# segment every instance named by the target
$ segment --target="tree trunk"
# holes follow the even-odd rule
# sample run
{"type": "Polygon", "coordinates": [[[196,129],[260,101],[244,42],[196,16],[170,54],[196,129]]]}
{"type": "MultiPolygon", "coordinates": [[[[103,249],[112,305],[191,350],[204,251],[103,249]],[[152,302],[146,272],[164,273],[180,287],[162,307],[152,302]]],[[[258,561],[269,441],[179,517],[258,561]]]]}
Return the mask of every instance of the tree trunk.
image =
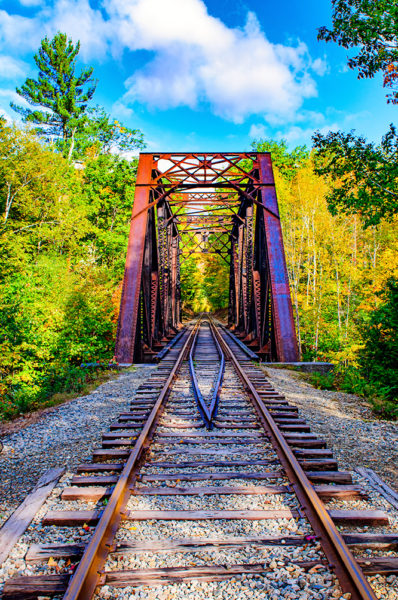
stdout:
{"type": "Polygon", "coordinates": [[[72,132],[69,150],[68,153],[68,158],[69,162],[71,160],[74,148],[75,138],[76,128],[75,126],[72,130],[72,132]]]}

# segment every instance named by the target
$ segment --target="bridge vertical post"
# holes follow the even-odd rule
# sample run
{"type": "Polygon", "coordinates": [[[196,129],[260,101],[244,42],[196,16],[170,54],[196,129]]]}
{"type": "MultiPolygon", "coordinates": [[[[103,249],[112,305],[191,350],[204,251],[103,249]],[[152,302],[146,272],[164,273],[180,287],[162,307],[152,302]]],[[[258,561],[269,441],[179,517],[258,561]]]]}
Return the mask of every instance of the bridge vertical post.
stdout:
{"type": "Polygon", "coordinates": [[[238,319],[237,314],[237,271],[238,267],[237,242],[233,232],[230,237],[231,246],[230,255],[230,263],[229,286],[229,294],[228,317],[228,328],[235,328],[238,319]]]}
{"type": "Polygon", "coordinates": [[[178,239],[177,235],[173,235],[171,241],[171,250],[172,254],[171,261],[171,314],[172,318],[171,325],[175,330],[179,324],[178,307],[178,301],[177,297],[178,293],[177,287],[178,269],[178,239]]]}
{"type": "Polygon", "coordinates": [[[138,313],[140,301],[141,280],[143,259],[148,218],[148,211],[144,209],[149,205],[150,193],[150,187],[153,159],[151,154],[141,154],[139,159],[133,209],[128,244],[124,277],[116,342],[115,357],[119,364],[132,364],[134,360],[134,354],[138,313]]]}
{"type": "Polygon", "coordinates": [[[278,205],[275,187],[271,158],[270,154],[259,154],[260,183],[268,184],[260,188],[261,202],[264,207],[264,222],[269,268],[275,338],[277,355],[277,360],[283,362],[294,362],[299,360],[299,356],[288,277],[278,205]]]}

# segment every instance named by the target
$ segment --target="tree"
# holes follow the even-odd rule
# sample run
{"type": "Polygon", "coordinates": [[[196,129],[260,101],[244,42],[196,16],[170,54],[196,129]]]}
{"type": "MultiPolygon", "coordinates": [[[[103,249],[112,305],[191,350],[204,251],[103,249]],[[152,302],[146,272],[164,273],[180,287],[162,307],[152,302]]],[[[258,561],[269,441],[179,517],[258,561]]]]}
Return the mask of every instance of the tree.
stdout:
{"type": "Polygon", "coordinates": [[[270,152],[272,157],[273,166],[279,169],[280,173],[288,180],[292,180],[300,167],[305,164],[309,157],[309,152],[306,146],[298,146],[291,151],[288,150],[287,142],[284,140],[278,141],[258,139],[260,140],[253,140],[251,144],[252,149],[258,152],[270,152]]]}
{"type": "MultiPolygon", "coordinates": [[[[367,142],[365,138],[354,133],[330,132],[326,135],[316,132],[313,139],[317,154],[316,169],[319,174],[329,174],[332,185],[328,198],[329,207],[334,212],[359,213],[364,219],[365,226],[378,224],[382,218],[390,218],[398,211],[398,194],[396,190],[398,179],[398,139],[395,127],[390,124],[390,129],[383,138],[379,147],[367,142]]],[[[359,47],[358,55],[348,59],[348,67],[358,70],[358,78],[372,78],[381,70],[384,74],[384,86],[394,90],[387,97],[389,102],[398,104],[398,90],[393,89],[398,80],[398,0],[332,0],[333,12],[333,28],[321,27],[318,31],[318,40],[333,41],[345,48],[359,47]]]]}
{"type": "Polygon", "coordinates": [[[64,152],[68,154],[69,159],[72,155],[76,133],[84,124],[87,104],[92,98],[96,88],[97,82],[92,79],[93,68],[91,67],[82,70],[78,76],[75,72],[77,56],[80,49],[80,41],[75,46],[66,34],[58,32],[51,41],[46,37],[42,40],[38,53],[34,55],[34,60],[39,70],[38,80],[28,78],[22,86],[15,91],[33,107],[40,107],[45,110],[25,108],[11,102],[11,107],[23,116],[24,121],[38,125],[37,131],[48,139],[55,137],[61,139],[64,152]]]}
{"type": "Polygon", "coordinates": [[[362,330],[362,335],[365,343],[360,362],[363,373],[369,380],[377,386],[386,398],[397,401],[398,397],[398,280],[392,276],[386,283],[385,289],[377,295],[383,300],[379,307],[373,311],[363,325],[362,330]]]}
{"type": "MultiPolygon", "coordinates": [[[[28,245],[23,244],[25,248],[37,245],[42,248],[47,243],[54,244],[57,236],[63,240],[69,235],[68,245],[74,243],[75,237],[72,223],[81,219],[80,208],[71,202],[72,190],[79,185],[78,174],[64,158],[41,144],[34,132],[20,130],[14,126],[1,126],[0,131],[0,211],[0,244],[8,240],[13,247],[19,244],[17,240],[28,236],[30,241],[28,245]],[[72,229],[67,228],[66,221],[71,225],[72,229]],[[58,227],[62,218],[62,226],[58,227]]],[[[76,192],[76,202],[82,196],[76,192]]],[[[59,242],[64,245],[65,241],[59,242]]]]}
{"type": "Polygon", "coordinates": [[[333,185],[328,194],[327,199],[329,208],[334,216],[337,212],[360,214],[365,226],[376,225],[384,218],[391,219],[398,211],[398,195],[397,191],[398,175],[398,136],[395,128],[392,124],[388,133],[384,136],[380,145],[376,146],[361,136],[357,136],[352,132],[329,132],[326,136],[316,132],[313,137],[314,146],[317,150],[317,159],[315,165],[316,174],[328,176],[333,185]]]}
{"type": "Polygon", "coordinates": [[[85,122],[76,134],[74,155],[75,153],[77,159],[85,156],[97,156],[101,154],[109,154],[114,153],[125,154],[145,147],[142,132],[138,129],[130,129],[118,121],[110,117],[102,107],[96,106],[97,107],[87,109],[85,122]]]}
{"type": "MultiPolygon", "coordinates": [[[[331,30],[324,26],[318,30],[318,39],[337,42],[341,47],[348,48],[359,47],[358,55],[348,59],[348,66],[352,69],[358,69],[358,78],[372,78],[381,70],[384,74],[384,86],[393,88],[397,81],[398,73],[398,48],[397,44],[398,28],[398,0],[332,0],[333,12],[333,26],[331,30]]],[[[388,97],[389,102],[398,103],[398,90],[394,90],[388,97]]]]}
{"type": "Polygon", "coordinates": [[[93,252],[98,263],[108,265],[117,276],[122,277],[125,260],[125,246],[128,235],[132,209],[138,160],[129,161],[118,156],[107,154],[102,154],[86,162],[83,174],[83,198],[87,204],[88,218],[92,225],[92,229],[87,239],[91,241],[93,252]]]}

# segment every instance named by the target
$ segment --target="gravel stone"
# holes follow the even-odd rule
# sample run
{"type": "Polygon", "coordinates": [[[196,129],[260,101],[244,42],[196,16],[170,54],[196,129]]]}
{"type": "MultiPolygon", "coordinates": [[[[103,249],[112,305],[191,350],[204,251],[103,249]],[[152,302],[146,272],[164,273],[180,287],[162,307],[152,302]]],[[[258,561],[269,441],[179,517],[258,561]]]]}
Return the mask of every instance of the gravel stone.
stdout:
{"type": "Polygon", "coordinates": [[[301,414],[311,426],[311,430],[327,441],[328,448],[333,450],[341,468],[351,470],[357,467],[366,467],[371,468],[394,489],[398,492],[398,422],[376,419],[366,401],[352,394],[316,389],[302,379],[301,375],[293,371],[284,369],[275,369],[267,367],[266,372],[270,381],[280,393],[284,394],[289,402],[299,408],[301,414]]]}
{"type": "Polygon", "coordinates": [[[42,474],[50,468],[63,466],[72,472],[79,463],[88,459],[93,449],[98,446],[102,433],[108,429],[110,423],[123,411],[128,409],[133,394],[142,382],[149,377],[155,367],[150,365],[139,366],[134,372],[126,372],[119,375],[114,379],[103,384],[90,394],[73,400],[44,413],[38,421],[23,428],[19,431],[2,437],[4,446],[0,458],[0,526],[24,499],[42,474]]]}

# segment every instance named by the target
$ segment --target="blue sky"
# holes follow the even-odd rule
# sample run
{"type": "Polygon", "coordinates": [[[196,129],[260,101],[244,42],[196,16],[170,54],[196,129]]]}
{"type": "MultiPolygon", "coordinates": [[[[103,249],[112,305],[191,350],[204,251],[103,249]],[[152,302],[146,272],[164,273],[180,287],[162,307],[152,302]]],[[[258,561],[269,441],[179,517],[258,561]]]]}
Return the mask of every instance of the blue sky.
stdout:
{"type": "Polygon", "coordinates": [[[381,76],[373,80],[357,81],[356,73],[346,68],[347,50],[316,40],[317,27],[331,23],[331,0],[248,0],[244,3],[230,0],[0,0],[0,110],[13,117],[9,102],[16,99],[14,88],[36,72],[32,58],[45,34],[51,37],[58,30],[65,32],[75,41],[81,40],[81,62],[94,66],[99,81],[95,101],[126,125],[143,130],[150,151],[219,150],[247,150],[253,138],[286,139],[291,147],[310,143],[313,130],[355,129],[376,142],[386,130],[397,109],[386,104],[381,76]]]}

